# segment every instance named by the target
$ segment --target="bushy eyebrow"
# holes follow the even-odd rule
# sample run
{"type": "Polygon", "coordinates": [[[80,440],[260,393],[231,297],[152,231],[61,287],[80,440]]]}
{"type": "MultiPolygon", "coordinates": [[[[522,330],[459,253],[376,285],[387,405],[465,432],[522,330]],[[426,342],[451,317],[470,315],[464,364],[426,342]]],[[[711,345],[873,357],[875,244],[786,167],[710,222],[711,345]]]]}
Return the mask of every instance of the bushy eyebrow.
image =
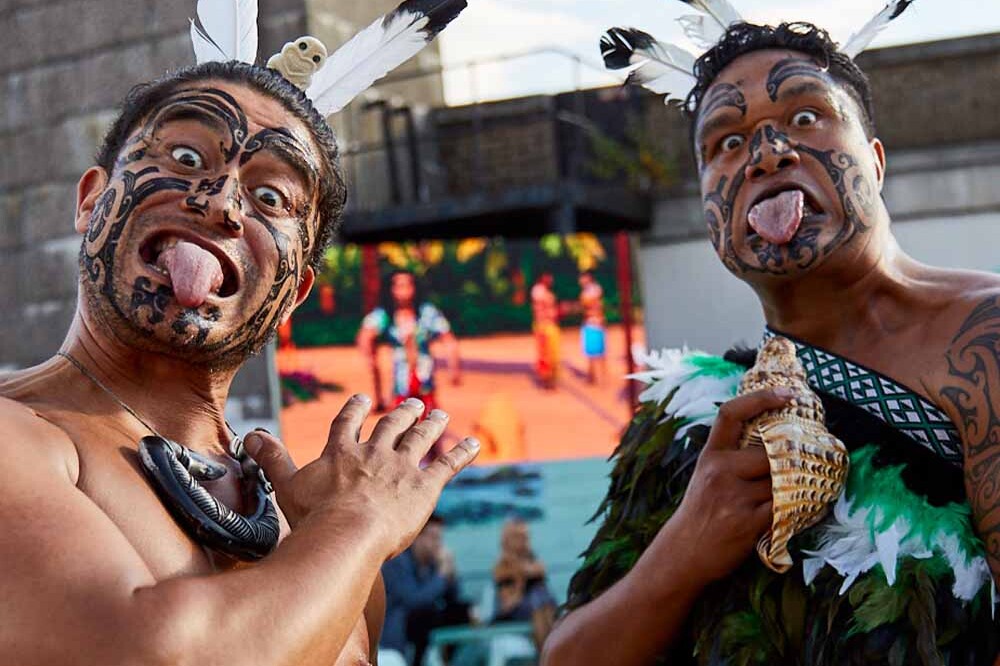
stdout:
{"type": "Polygon", "coordinates": [[[240,160],[241,165],[247,163],[257,152],[266,152],[293,169],[309,189],[320,179],[320,170],[308,156],[308,151],[292,133],[282,128],[262,130],[250,140],[252,144],[255,140],[261,145],[258,149],[245,153],[240,160]]]}

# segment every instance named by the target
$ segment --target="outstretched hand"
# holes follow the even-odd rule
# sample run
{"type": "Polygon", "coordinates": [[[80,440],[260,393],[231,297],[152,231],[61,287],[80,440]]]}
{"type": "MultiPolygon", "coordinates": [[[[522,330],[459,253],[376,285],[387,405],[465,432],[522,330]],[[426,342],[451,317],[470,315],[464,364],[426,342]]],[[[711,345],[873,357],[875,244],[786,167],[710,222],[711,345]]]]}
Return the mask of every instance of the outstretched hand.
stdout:
{"type": "Polygon", "coordinates": [[[671,558],[679,569],[703,583],[723,578],[738,567],[751,552],[760,536],[770,527],[772,516],[772,495],[769,462],[762,447],[737,448],[746,422],[765,412],[783,407],[792,398],[792,393],[780,388],[749,393],[722,404],[707,442],[699,457],[685,495],[679,507],[650,547],[661,550],[663,558],[671,558]]]}
{"type": "Polygon", "coordinates": [[[410,399],[379,420],[368,441],[360,442],[360,431],[372,405],[367,396],[357,395],[351,398],[332,422],[326,446],[319,458],[301,469],[297,468],[283,444],[276,437],[258,431],[248,436],[245,444],[248,452],[267,474],[275,490],[278,503],[294,531],[299,522],[315,514],[353,519],[378,527],[391,557],[405,550],[430,516],[445,485],[478,455],[479,443],[468,437],[421,469],[420,462],[443,433],[448,423],[448,415],[440,410],[433,410],[428,418],[420,421],[424,406],[419,400],[410,399]]]}

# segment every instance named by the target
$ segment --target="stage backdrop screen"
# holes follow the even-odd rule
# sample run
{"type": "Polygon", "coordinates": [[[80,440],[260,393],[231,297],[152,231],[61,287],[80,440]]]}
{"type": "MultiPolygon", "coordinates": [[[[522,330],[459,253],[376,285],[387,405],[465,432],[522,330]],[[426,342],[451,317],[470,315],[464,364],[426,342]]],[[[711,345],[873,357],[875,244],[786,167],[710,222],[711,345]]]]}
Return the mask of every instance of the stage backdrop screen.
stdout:
{"type": "MultiPolygon", "coordinates": [[[[277,358],[282,395],[281,435],[300,466],[318,456],[325,443],[330,421],[351,394],[368,393],[383,412],[409,396],[448,412],[452,420],[438,450],[448,449],[466,435],[475,435],[483,443],[479,460],[447,488],[437,509],[447,522],[446,540],[455,552],[465,588],[471,597],[489,596],[492,565],[498,551],[499,526],[506,517],[517,516],[530,521],[535,550],[548,566],[552,589],[560,597],[594,528],[586,524],[606,489],[607,461],[631,415],[634,396],[627,383],[629,345],[643,345],[640,307],[632,286],[628,238],[578,234],[527,239],[489,238],[338,246],[329,250],[311,295],[280,331],[277,358]]],[[[379,413],[372,413],[363,432],[368,433],[379,413]]]]}

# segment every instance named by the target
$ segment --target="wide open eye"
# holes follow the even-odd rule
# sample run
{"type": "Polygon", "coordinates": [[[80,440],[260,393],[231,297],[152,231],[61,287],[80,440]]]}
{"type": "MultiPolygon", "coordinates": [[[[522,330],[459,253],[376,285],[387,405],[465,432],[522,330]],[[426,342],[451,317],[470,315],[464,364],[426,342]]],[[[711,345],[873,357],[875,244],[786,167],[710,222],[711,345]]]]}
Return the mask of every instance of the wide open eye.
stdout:
{"type": "Polygon", "coordinates": [[[185,166],[192,168],[199,169],[204,166],[204,161],[202,157],[198,152],[191,148],[186,146],[181,145],[175,147],[171,152],[171,156],[178,162],[185,166]]]}
{"type": "Polygon", "coordinates": [[[271,187],[265,186],[258,186],[252,190],[253,196],[264,205],[271,208],[287,208],[285,197],[277,190],[271,187]]]}
{"type": "Polygon", "coordinates": [[[724,152],[729,152],[740,148],[745,144],[745,140],[743,136],[738,134],[731,134],[733,135],[728,135],[722,139],[719,145],[724,152]]]}
{"type": "Polygon", "coordinates": [[[791,121],[793,126],[802,127],[813,125],[818,121],[818,116],[814,111],[804,110],[794,114],[791,121]]]}

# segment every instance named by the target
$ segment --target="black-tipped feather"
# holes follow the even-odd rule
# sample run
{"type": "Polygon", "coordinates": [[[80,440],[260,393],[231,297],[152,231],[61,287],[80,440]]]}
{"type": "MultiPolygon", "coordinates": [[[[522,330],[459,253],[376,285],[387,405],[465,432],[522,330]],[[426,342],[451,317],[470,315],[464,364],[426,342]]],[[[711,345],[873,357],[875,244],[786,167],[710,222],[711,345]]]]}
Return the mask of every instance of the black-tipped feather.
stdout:
{"type": "Polygon", "coordinates": [[[372,23],[330,56],[321,70],[314,75],[307,93],[318,111],[324,115],[336,112],[390,71],[418,53],[467,6],[466,0],[405,0],[396,9],[372,23]]]}
{"type": "Polygon", "coordinates": [[[467,0],[405,0],[394,10],[385,16],[384,23],[388,24],[404,13],[408,12],[426,16],[429,20],[428,24],[422,30],[427,36],[428,40],[432,39],[439,33],[467,7],[467,0]]]}
{"type": "Polygon", "coordinates": [[[601,54],[608,69],[622,69],[634,64],[631,60],[637,49],[647,48],[657,41],[652,36],[638,29],[614,27],[608,30],[602,37],[600,41],[601,54]]]}

